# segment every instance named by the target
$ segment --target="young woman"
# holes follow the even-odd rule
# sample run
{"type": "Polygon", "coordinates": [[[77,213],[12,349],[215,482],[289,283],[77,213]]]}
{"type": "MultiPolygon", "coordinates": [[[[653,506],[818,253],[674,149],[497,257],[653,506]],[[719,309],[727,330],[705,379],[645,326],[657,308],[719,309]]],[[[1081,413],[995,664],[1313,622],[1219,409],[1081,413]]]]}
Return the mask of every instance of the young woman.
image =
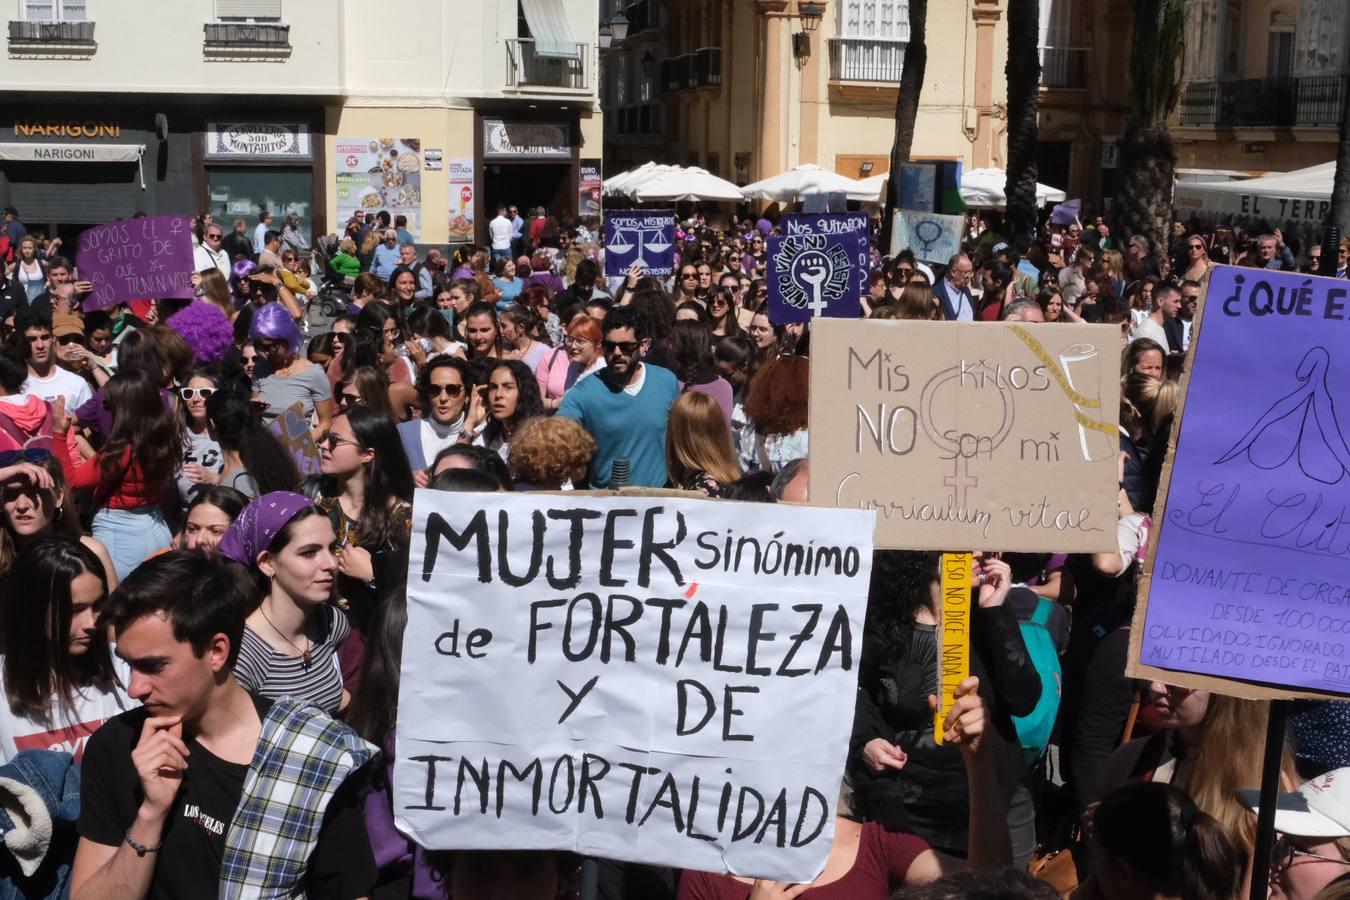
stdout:
{"type": "Polygon", "coordinates": [[[363,272],[355,278],[351,291],[351,303],[345,313],[351,315],[358,315],[367,306],[374,302],[384,299],[387,293],[387,285],[375,275],[369,272],[363,272]]]}
{"type": "Polygon", "coordinates": [[[337,650],[351,631],[345,615],[331,600],[339,567],[337,542],[331,522],[310,500],[298,494],[274,491],[250,502],[219,542],[216,553],[247,566],[260,584],[261,602],[247,618],[233,675],[251,693],[275,699],[287,696],[307,701],[335,716],[345,709],[350,699],[338,662],[337,650]]]}
{"type": "Polygon", "coordinates": [[[699,283],[698,265],[691,262],[685,262],[679,267],[676,277],[671,299],[674,306],[678,307],[682,303],[688,301],[696,301],[699,283]]]}
{"type": "Polygon", "coordinates": [[[536,314],[530,308],[512,304],[499,314],[499,324],[502,340],[509,358],[521,360],[531,371],[535,371],[542,360],[551,348],[538,338],[542,325],[536,314]]]}
{"type": "Polygon", "coordinates": [[[679,396],[670,411],[666,443],[666,459],[671,485],[683,490],[701,491],[712,497],[728,497],[730,485],[743,475],[720,405],[711,395],[687,391],[679,396]]]}
{"type": "Polygon", "coordinates": [[[1177,266],[1181,269],[1183,280],[1191,280],[1199,282],[1203,285],[1207,285],[1208,278],[1214,267],[1214,262],[1210,259],[1205,241],[1200,235],[1192,233],[1185,240],[1186,255],[1184,261],[1184,266],[1177,266]]]}
{"type": "MultiPolygon", "coordinates": [[[[392,308],[382,303],[367,306],[357,318],[356,331],[358,342],[362,336],[373,336],[379,339],[378,365],[384,370],[391,384],[412,385],[416,379],[415,367],[406,354],[400,352],[406,330],[403,323],[400,308],[392,308]]],[[[363,353],[358,353],[352,358],[357,365],[375,364],[363,353]]]]}
{"type": "Polygon", "coordinates": [[[724,284],[708,299],[708,311],[712,319],[712,334],[718,338],[743,334],[744,330],[739,320],[740,309],[736,298],[734,289],[724,284]]]}
{"type": "Polygon", "coordinates": [[[466,365],[462,359],[449,356],[439,356],[430,360],[420,373],[417,387],[423,416],[399,424],[398,431],[410,464],[421,485],[425,487],[425,471],[442,450],[459,442],[464,434],[469,387],[466,365]]]}
{"type": "Polygon", "coordinates": [[[438,311],[424,306],[419,306],[408,313],[407,323],[411,336],[407,344],[411,355],[420,368],[428,359],[441,355],[454,355],[462,358],[465,352],[465,345],[453,339],[451,324],[438,311]]]}
{"type": "Polygon", "coordinates": [[[733,388],[733,403],[730,427],[732,441],[739,458],[743,430],[748,420],[745,411],[744,406],[748,385],[756,369],[757,359],[755,348],[747,336],[735,335],[718,340],[713,349],[715,369],[733,388]]]}
{"type": "Polygon", "coordinates": [[[1163,380],[1165,372],[1166,351],[1158,342],[1146,337],[1140,337],[1131,341],[1122,352],[1122,362],[1121,366],[1122,382],[1133,374],[1145,375],[1156,380],[1163,380]]]}
{"type": "Polygon", "coordinates": [[[237,314],[237,310],[230,292],[229,283],[219,269],[213,267],[200,273],[201,278],[199,288],[201,295],[201,299],[216,307],[232,322],[237,314]]]}
{"type": "MultiPolygon", "coordinates": [[[[102,448],[94,456],[76,465],[65,452],[56,454],[72,490],[91,490],[94,507],[93,534],[107,547],[120,580],[144,559],[168,545],[172,535],[159,506],[174,474],[181,440],[175,423],[150,375],[138,370],[119,371],[104,387],[112,423],[102,448]]],[[[53,409],[53,437],[57,446],[65,445],[71,418],[60,399],[53,409]]]]}
{"type": "Polygon", "coordinates": [[[806,358],[795,356],[777,356],[760,367],[750,385],[745,405],[748,420],[741,437],[740,461],[746,470],[757,468],[777,473],[789,460],[808,457],[808,447],[806,399],[809,379],[809,363],[806,358]]]}
{"type": "Polygon", "coordinates": [[[298,488],[301,478],[292,457],[276,437],[262,422],[259,412],[249,399],[246,387],[234,382],[227,382],[207,399],[206,410],[211,434],[221,447],[222,467],[215,484],[234,489],[249,498],[277,491],[291,491],[298,488]]]}
{"type": "Polygon", "coordinates": [[[348,376],[339,382],[335,396],[339,415],[347,414],[355,406],[365,405],[376,409],[396,420],[401,417],[396,414],[391,401],[390,392],[391,385],[385,372],[377,366],[359,366],[348,376]]]}
{"type": "Polygon", "coordinates": [[[509,460],[509,446],[513,431],[528,418],[545,414],[536,378],[526,365],[518,360],[501,360],[492,365],[488,371],[487,390],[487,414],[485,423],[472,442],[476,445],[484,446],[499,453],[504,460],[509,460]]]}
{"type": "Polygon", "coordinates": [[[548,338],[548,343],[555,347],[561,347],[565,336],[563,325],[556,313],[552,311],[552,298],[546,289],[536,285],[528,287],[521,293],[520,304],[532,310],[543,323],[544,332],[548,338]]]}
{"type": "Polygon", "coordinates": [[[244,376],[251,382],[254,381],[259,355],[251,340],[243,343],[241,347],[241,365],[244,376]]]}
{"type": "Polygon", "coordinates": [[[417,278],[411,269],[405,266],[397,266],[389,278],[391,302],[403,308],[410,307],[415,301],[415,294],[418,289],[417,278]]]}
{"type": "Polygon", "coordinates": [[[7,578],[12,571],[17,556],[25,546],[46,536],[61,535],[79,541],[103,563],[106,578],[111,588],[117,585],[116,569],[106,547],[98,540],[83,533],[77,509],[67,488],[63,468],[53,456],[40,450],[31,449],[17,453],[0,454],[0,508],[3,512],[3,527],[0,531],[0,579],[7,578]],[[33,462],[15,461],[25,458],[37,461],[33,462]]]}
{"type": "Polygon", "coordinates": [[[177,478],[180,496],[189,501],[197,491],[216,482],[223,464],[222,452],[219,444],[210,432],[206,403],[219,387],[219,376],[208,370],[197,370],[178,392],[180,400],[179,408],[183,421],[183,451],[177,478]]]}
{"type": "Polygon", "coordinates": [[[353,621],[359,629],[367,625],[379,585],[403,577],[387,566],[392,550],[407,543],[411,527],[411,502],[414,488],[413,475],[394,420],[377,410],[362,405],[337,418],[321,444],[322,478],[317,506],[328,515],[342,549],[338,581],[339,595],[347,600],[353,621]]]}
{"type": "Polygon", "coordinates": [[[500,292],[499,305],[515,302],[520,295],[524,284],[521,279],[517,278],[516,263],[508,256],[501,257],[494,261],[492,268],[493,283],[500,292]]]}
{"type": "Polygon", "coordinates": [[[722,411],[726,428],[731,428],[734,401],[734,392],[731,384],[719,375],[716,369],[711,343],[711,335],[707,326],[695,321],[676,321],[671,331],[669,348],[676,375],[683,382],[684,390],[707,394],[715,399],[722,411]]]}
{"type": "Polygon", "coordinates": [[[13,283],[23,291],[27,302],[31,302],[47,290],[47,268],[38,257],[38,246],[36,240],[30,235],[26,235],[20,240],[14,256],[13,283]]]}
{"type": "Polygon", "coordinates": [[[463,318],[463,333],[467,347],[466,358],[470,361],[487,358],[503,358],[502,337],[495,307],[490,303],[484,301],[471,304],[465,312],[463,318]]]}
{"type": "Polygon", "coordinates": [[[250,327],[250,336],[266,368],[255,380],[256,391],[266,406],[265,416],[269,419],[279,416],[296,403],[301,404],[303,416],[312,421],[316,438],[326,432],[334,411],[330,384],[323,368],[312,363],[300,354],[303,338],[294,320],[285,308],[274,304],[269,304],[256,312],[250,327]]]}
{"type": "Polygon", "coordinates": [[[249,502],[249,498],[235,489],[219,485],[211,485],[198,492],[188,509],[183,531],[178,542],[179,548],[199,551],[212,555],[223,536],[249,502]]]}
{"type": "Polygon", "coordinates": [[[80,761],[86,740],[104,721],[135,706],[124,686],[128,676],[125,666],[114,664],[106,632],[97,628],[98,607],[109,592],[103,562],[78,540],[56,534],[36,540],[21,552],[4,589],[0,620],[4,653],[0,666],[5,704],[0,707],[0,762],[7,762],[22,749],[64,750],[80,761]]]}
{"type": "Polygon", "coordinates": [[[604,367],[605,361],[601,351],[602,331],[598,322],[584,313],[577,313],[569,323],[562,347],[555,348],[544,356],[535,371],[545,408],[554,412],[561,404],[563,396],[579,380],[604,367]]]}

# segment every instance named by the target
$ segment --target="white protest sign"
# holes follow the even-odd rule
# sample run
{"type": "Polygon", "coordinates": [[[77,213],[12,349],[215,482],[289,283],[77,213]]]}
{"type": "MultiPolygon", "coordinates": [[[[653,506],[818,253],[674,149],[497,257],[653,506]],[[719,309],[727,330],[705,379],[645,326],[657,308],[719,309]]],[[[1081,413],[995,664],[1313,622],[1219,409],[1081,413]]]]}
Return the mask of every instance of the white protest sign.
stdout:
{"type": "Polygon", "coordinates": [[[909,210],[897,210],[894,214],[890,253],[893,257],[905,248],[910,249],[918,260],[945,264],[959,251],[964,225],[964,217],[909,210]]]}
{"type": "Polygon", "coordinates": [[[557,849],[624,860],[801,882],[813,880],[827,861],[851,726],[871,560],[872,512],[666,498],[444,493],[419,489],[415,499],[394,782],[394,812],[400,830],[432,849],[557,849]]]}

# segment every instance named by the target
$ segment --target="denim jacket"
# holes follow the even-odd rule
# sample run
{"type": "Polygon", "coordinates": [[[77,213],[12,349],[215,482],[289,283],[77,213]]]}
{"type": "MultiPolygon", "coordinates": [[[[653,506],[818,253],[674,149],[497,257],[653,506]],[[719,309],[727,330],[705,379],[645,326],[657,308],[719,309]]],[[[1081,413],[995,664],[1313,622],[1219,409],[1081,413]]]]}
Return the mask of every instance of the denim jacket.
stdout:
{"type": "Polygon", "coordinates": [[[76,827],[80,806],[80,772],[69,753],[43,750],[24,750],[0,768],[0,835],[6,852],[0,853],[0,900],[28,899],[61,900],[69,896],[69,879],[78,840],[76,827]],[[23,816],[16,818],[9,809],[23,809],[23,816]]]}

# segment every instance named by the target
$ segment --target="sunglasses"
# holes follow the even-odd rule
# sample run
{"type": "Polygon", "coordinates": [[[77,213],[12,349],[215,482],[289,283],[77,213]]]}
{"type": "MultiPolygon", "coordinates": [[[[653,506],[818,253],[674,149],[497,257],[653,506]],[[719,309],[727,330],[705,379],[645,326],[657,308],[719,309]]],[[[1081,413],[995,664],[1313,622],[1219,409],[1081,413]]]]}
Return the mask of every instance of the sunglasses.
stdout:
{"type": "Polygon", "coordinates": [[[337,405],[341,408],[346,408],[353,405],[360,405],[363,401],[359,394],[350,394],[343,392],[339,392],[335,398],[337,405]]]}
{"type": "Polygon", "coordinates": [[[206,240],[218,241],[223,239],[223,236],[220,234],[208,234],[204,236],[206,240]]]}
{"type": "Polygon", "coordinates": [[[680,275],[680,279],[695,279],[699,276],[694,272],[685,272],[680,275]]]}
{"type": "Polygon", "coordinates": [[[0,452],[0,466],[10,466],[22,462],[40,464],[53,458],[50,451],[43,449],[29,448],[27,449],[19,449],[0,452]]]}
{"type": "Polygon", "coordinates": [[[636,352],[640,343],[636,341],[619,341],[603,340],[602,345],[603,350],[607,354],[617,351],[621,352],[625,355],[630,355],[636,352]]]}
{"type": "Polygon", "coordinates": [[[254,340],[255,349],[261,354],[265,355],[270,354],[286,346],[285,342],[278,340],[261,340],[254,340]]]}
{"type": "Polygon", "coordinates": [[[213,387],[207,388],[197,388],[185,387],[179,389],[179,393],[183,400],[188,401],[196,400],[199,395],[204,400],[208,399],[215,393],[217,389],[213,387]]]}
{"type": "Polygon", "coordinates": [[[461,384],[450,384],[440,385],[432,384],[428,386],[427,392],[430,397],[435,397],[439,396],[443,393],[450,398],[456,398],[464,394],[466,388],[461,384]]]}
{"type": "Polygon", "coordinates": [[[726,306],[729,302],[726,296],[719,294],[709,299],[709,306],[726,306]]]}
{"type": "Polygon", "coordinates": [[[78,334],[70,334],[68,335],[64,335],[57,339],[59,344],[63,346],[67,346],[73,344],[82,343],[83,339],[83,336],[78,334]]]}
{"type": "Polygon", "coordinates": [[[317,442],[321,445],[326,445],[330,450],[335,450],[339,444],[349,444],[360,449],[362,448],[358,442],[348,439],[343,438],[329,431],[317,442]]]}

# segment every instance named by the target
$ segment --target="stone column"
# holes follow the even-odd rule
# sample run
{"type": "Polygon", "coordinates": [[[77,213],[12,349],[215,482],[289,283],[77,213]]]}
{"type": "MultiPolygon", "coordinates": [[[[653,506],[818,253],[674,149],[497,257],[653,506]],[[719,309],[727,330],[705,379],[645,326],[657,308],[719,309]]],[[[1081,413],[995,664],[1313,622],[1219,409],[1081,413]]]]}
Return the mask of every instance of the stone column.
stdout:
{"type": "Polygon", "coordinates": [[[755,0],[757,13],[763,18],[764,43],[761,49],[763,64],[761,101],[762,105],[758,152],[752,164],[751,181],[778,174],[786,168],[787,128],[787,107],[790,102],[788,68],[791,64],[791,20],[789,0],[755,0]]]}
{"type": "Polygon", "coordinates": [[[993,92],[995,30],[1002,13],[998,0],[975,0],[971,13],[976,29],[974,106],[977,118],[976,132],[972,149],[973,168],[991,167],[994,163],[994,148],[995,130],[993,118],[994,97],[993,92]]]}

